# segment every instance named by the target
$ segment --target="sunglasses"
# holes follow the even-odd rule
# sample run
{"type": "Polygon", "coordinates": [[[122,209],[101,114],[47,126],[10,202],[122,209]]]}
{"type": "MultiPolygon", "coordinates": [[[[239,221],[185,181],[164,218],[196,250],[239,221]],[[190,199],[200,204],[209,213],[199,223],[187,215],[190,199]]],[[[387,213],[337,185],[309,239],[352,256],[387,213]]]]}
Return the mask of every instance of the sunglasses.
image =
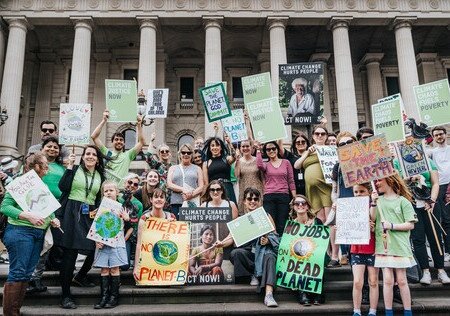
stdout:
{"type": "Polygon", "coordinates": [[[185,152],[187,151],[181,151],[181,155],[190,155],[193,153],[189,151],[185,152]]]}
{"type": "Polygon", "coordinates": [[[220,192],[223,190],[220,188],[210,188],[209,191],[212,192],[220,192]]]}
{"type": "Polygon", "coordinates": [[[306,144],[306,141],[302,140],[304,141],[296,141],[295,144],[298,145],[302,145],[306,144]]]}
{"type": "Polygon", "coordinates": [[[248,148],[251,146],[249,145],[241,145],[242,148],[248,148]]]}
{"type": "Polygon", "coordinates": [[[277,151],[277,148],[275,147],[266,147],[266,152],[277,151]]]}
{"type": "Polygon", "coordinates": [[[169,150],[160,150],[160,153],[165,154],[169,153],[169,150]]]}
{"type": "Polygon", "coordinates": [[[374,135],[365,135],[367,136],[362,136],[361,139],[362,140],[372,137],[374,135]]]}
{"type": "Polygon", "coordinates": [[[139,185],[139,183],[131,181],[130,179],[128,182],[127,180],[128,185],[133,185],[131,186],[138,187],[139,185]]]}
{"type": "Polygon", "coordinates": [[[314,132],[314,135],[317,136],[325,136],[328,134],[324,132],[314,132]]]}
{"type": "Polygon", "coordinates": [[[293,204],[296,206],[300,206],[307,205],[307,202],[305,201],[295,201],[293,204]]]}
{"type": "Polygon", "coordinates": [[[344,146],[350,144],[354,142],[351,138],[350,140],[349,140],[345,142],[340,142],[338,145],[338,147],[344,146]]]}
{"type": "Polygon", "coordinates": [[[250,202],[252,201],[255,202],[259,201],[261,199],[258,197],[247,197],[246,200],[250,202]]]}
{"type": "Polygon", "coordinates": [[[55,129],[51,129],[43,128],[40,130],[44,133],[48,133],[47,132],[51,134],[55,132],[55,129]]]}

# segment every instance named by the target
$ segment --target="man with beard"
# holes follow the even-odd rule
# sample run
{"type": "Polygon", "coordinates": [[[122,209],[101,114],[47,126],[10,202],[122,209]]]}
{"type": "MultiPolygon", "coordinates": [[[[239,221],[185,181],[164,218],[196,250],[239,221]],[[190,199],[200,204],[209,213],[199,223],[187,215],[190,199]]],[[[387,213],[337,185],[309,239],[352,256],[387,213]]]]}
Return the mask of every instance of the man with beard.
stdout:
{"type": "MultiPolygon", "coordinates": [[[[46,120],[47,121],[42,121],[40,125],[40,129],[41,143],[36,144],[29,147],[27,154],[28,155],[32,154],[33,153],[40,152],[42,148],[42,142],[46,140],[47,138],[52,137],[58,137],[57,128],[56,124],[54,122],[46,120]]],[[[61,151],[62,158],[64,159],[68,158],[69,154],[69,150],[64,146],[62,146],[61,151]]]]}

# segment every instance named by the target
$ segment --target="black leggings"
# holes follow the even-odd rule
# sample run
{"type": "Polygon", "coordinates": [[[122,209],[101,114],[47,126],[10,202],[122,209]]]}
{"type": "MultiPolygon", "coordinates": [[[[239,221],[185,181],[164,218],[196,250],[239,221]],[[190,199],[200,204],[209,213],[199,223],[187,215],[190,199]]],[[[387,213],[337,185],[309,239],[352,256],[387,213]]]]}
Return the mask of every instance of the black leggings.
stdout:
{"type": "Polygon", "coordinates": [[[286,222],[289,218],[290,204],[289,206],[290,200],[290,195],[282,193],[271,193],[269,194],[265,194],[264,197],[263,206],[266,212],[270,214],[275,223],[277,233],[281,236],[283,232],[286,222]]]}
{"type": "MultiPolygon", "coordinates": [[[[78,249],[72,249],[64,248],[63,257],[60,273],[60,279],[62,290],[62,296],[63,298],[71,296],[70,291],[70,287],[73,277],[73,273],[75,269],[76,260],[78,255],[78,249]]],[[[91,251],[86,257],[82,267],[81,268],[78,273],[78,279],[82,279],[86,277],[88,273],[92,266],[94,259],[94,251],[91,251]]]]}

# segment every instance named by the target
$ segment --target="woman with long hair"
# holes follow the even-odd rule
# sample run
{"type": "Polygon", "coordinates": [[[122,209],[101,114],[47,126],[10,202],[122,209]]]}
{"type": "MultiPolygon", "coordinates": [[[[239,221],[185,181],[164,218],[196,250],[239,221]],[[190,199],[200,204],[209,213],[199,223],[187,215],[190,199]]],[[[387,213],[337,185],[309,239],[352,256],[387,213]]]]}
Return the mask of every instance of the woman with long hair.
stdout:
{"type": "Polygon", "coordinates": [[[152,207],[151,198],[153,193],[156,188],[160,188],[165,191],[165,186],[161,179],[161,178],[157,170],[151,168],[147,173],[144,181],[142,187],[136,191],[135,196],[143,205],[144,211],[152,207]]]}
{"type": "Polygon", "coordinates": [[[201,205],[203,207],[229,207],[231,210],[233,219],[238,217],[238,210],[236,204],[228,199],[224,184],[218,180],[213,180],[206,186],[206,191],[202,198],[203,202],[201,205]]]}

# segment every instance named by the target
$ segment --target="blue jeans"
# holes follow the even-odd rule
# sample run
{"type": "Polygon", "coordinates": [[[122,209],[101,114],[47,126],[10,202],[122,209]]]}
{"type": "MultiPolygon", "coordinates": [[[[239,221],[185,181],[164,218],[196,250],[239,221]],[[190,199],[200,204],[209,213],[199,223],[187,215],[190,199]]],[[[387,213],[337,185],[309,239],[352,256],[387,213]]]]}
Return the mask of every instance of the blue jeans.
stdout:
{"type": "Polygon", "coordinates": [[[45,230],[38,228],[8,224],[5,233],[3,241],[8,251],[10,264],[9,265],[9,272],[7,280],[9,282],[22,282],[29,281],[38,262],[43,245],[45,233],[45,230]]]}

